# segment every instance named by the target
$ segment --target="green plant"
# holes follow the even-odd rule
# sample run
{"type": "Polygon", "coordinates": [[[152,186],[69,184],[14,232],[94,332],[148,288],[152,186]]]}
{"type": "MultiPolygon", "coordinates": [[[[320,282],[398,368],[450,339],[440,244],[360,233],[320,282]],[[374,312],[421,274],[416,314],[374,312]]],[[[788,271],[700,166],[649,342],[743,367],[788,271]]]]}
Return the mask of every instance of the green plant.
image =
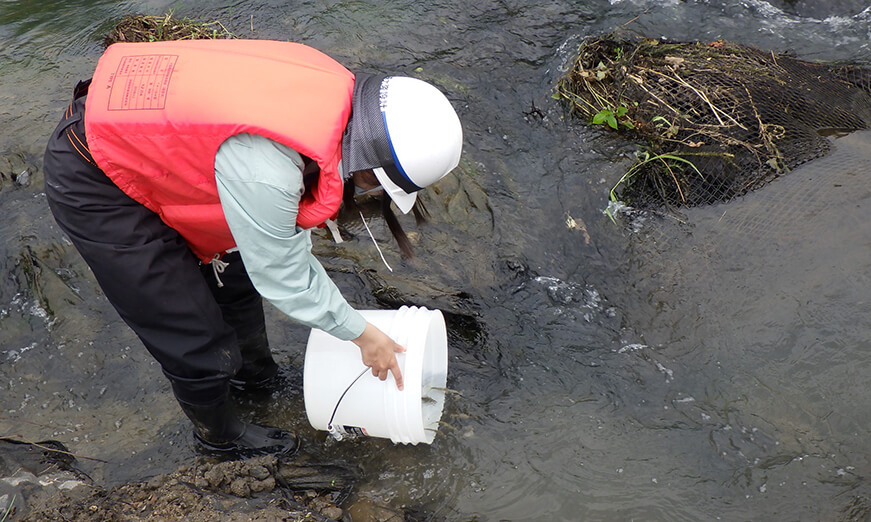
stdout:
{"type": "MultiPolygon", "coordinates": [[[[617,189],[634,176],[642,167],[655,163],[661,163],[674,182],[680,197],[685,200],[680,183],[674,171],[675,166],[688,166],[694,171],[703,179],[705,178],[695,165],[690,161],[677,155],[668,153],[653,155],[645,151],[641,155],[638,160],[618,181],[611,189],[609,195],[612,202],[618,202],[617,189]]],[[[605,211],[611,220],[616,223],[615,219],[609,208],[605,211]]]]}
{"type": "Polygon", "coordinates": [[[5,522],[11,513],[16,499],[16,495],[13,495],[7,508],[5,512],[0,520],[0,522],[5,522]]]}
{"type": "Polygon", "coordinates": [[[618,131],[621,124],[624,128],[633,129],[634,127],[633,123],[629,119],[625,117],[628,111],[626,106],[621,104],[620,106],[615,108],[611,107],[603,109],[593,116],[592,121],[593,125],[605,124],[614,129],[618,131]]]}
{"type": "Polygon", "coordinates": [[[703,175],[691,161],[673,154],[660,154],[652,156],[648,152],[644,152],[641,159],[620,178],[610,192],[610,200],[617,201],[616,189],[629,179],[640,169],[644,166],[656,162],[661,162],[665,168],[669,173],[677,186],[679,192],[683,195],[678,181],[673,169],[675,162],[691,167],[698,175],[704,179],[703,175]]]}

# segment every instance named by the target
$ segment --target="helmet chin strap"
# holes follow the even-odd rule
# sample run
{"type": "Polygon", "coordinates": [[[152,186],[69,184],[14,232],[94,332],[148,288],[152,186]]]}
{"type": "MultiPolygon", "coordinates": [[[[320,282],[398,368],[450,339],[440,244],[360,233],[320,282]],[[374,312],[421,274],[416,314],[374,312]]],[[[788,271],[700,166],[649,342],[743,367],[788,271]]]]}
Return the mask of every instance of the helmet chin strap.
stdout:
{"type": "Polygon", "coordinates": [[[330,232],[336,244],[345,242],[341,236],[341,235],[337,225],[336,221],[332,219],[328,219],[324,222],[330,232]]]}
{"type": "Polygon", "coordinates": [[[393,270],[387,262],[370,229],[366,221],[362,211],[360,211],[360,216],[362,221],[380,256],[382,261],[389,270],[393,273],[393,270]]]}
{"type": "MultiPolygon", "coordinates": [[[[360,217],[382,261],[389,270],[393,272],[392,268],[387,262],[368,225],[361,210],[360,213],[360,217]]],[[[342,243],[343,239],[340,234],[336,221],[328,218],[325,223],[333,238],[336,243],[342,243]]],[[[213,259],[212,262],[216,279],[218,278],[218,273],[223,271],[226,266],[218,266],[218,263],[223,263],[217,259],[213,259]]],[[[218,280],[218,287],[223,286],[219,278],[218,280]]]]}

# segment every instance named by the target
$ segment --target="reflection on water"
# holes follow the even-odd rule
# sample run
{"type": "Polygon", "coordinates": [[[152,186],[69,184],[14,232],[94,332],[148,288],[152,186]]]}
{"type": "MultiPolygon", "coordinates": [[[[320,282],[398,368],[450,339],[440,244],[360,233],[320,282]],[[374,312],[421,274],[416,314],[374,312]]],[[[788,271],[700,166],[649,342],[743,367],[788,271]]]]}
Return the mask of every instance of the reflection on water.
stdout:
{"type": "MultiPolygon", "coordinates": [[[[469,309],[448,318],[451,351],[445,414],[434,445],[406,447],[371,438],[336,444],[306,425],[300,386],[249,412],[297,429],[315,455],[358,462],[366,474],[357,494],[418,509],[436,518],[525,519],[833,519],[857,497],[869,497],[868,431],[871,310],[871,231],[868,226],[867,133],[835,138],[836,152],[728,205],[688,210],[678,217],[649,216],[634,227],[616,227],[603,213],[609,191],[635,146],[564,121],[548,91],[581,37],[613,29],[641,15],[631,26],[650,36],[703,40],[725,38],[817,59],[870,61],[868,11],[851,2],[812,2],[592,0],[569,2],[302,2],[187,2],[179,14],[227,21],[228,29],[244,36],[301,40],[328,52],[353,69],[418,75],[447,89],[461,116],[467,141],[461,172],[467,183],[452,181],[426,197],[435,219],[414,236],[419,258],[390,265],[411,280],[403,289],[468,296],[469,309]]],[[[126,12],[163,13],[171,2],[0,3],[0,173],[0,198],[3,208],[0,296],[0,378],[3,400],[0,435],[60,439],[78,454],[108,461],[80,461],[93,478],[113,483],[170,470],[194,455],[187,427],[157,366],[103,299],[88,270],[53,224],[44,202],[39,156],[75,81],[88,75],[101,49],[101,31],[126,12]]],[[[270,310],[270,335],[279,360],[301,372],[306,333],[270,310]]],[[[354,277],[333,273],[360,309],[379,304],[354,277]]],[[[382,271],[377,255],[362,247],[350,251],[366,268],[382,271]]],[[[373,220],[373,234],[386,237],[383,224],[373,220]]],[[[327,259],[339,269],[346,256],[327,259]]]]}

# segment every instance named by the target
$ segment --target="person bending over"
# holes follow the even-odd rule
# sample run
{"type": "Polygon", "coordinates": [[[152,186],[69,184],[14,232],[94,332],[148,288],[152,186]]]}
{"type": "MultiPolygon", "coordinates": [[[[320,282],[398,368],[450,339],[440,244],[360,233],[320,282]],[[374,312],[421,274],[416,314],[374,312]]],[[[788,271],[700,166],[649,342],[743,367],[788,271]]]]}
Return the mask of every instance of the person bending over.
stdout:
{"type": "Polygon", "coordinates": [[[359,345],[363,363],[382,381],[391,374],[400,390],[403,382],[395,353],[405,350],[349,306],[311,251],[310,229],[333,221],[343,200],[350,203],[355,193],[382,191],[385,216],[404,253],[411,248],[389,204],[420,217],[416,192],[444,177],[459,163],[463,133],[457,114],[445,96],[431,84],[409,77],[354,74],[322,52],[301,44],[258,40],[198,40],[112,44],[99,60],[91,79],[77,84],[73,100],[47,144],[44,163],[47,200],[54,217],[93,272],[107,298],[161,366],[185,415],[192,421],[197,441],[210,451],[290,454],[299,446],[295,435],[282,429],[244,422],[229,408],[229,390],[254,391],[272,386],[279,369],[269,351],[261,295],[294,320],[359,345]]]}

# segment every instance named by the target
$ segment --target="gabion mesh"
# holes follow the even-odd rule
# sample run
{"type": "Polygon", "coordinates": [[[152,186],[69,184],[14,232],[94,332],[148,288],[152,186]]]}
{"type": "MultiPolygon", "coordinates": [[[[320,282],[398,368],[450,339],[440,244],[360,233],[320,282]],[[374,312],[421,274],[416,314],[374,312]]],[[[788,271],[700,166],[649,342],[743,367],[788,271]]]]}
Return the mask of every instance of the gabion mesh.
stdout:
{"type": "Polygon", "coordinates": [[[557,84],[558,96],[570,103],[573,112],[593,122],[616,127],[619,132],[646,141],[646,150],[612,193],[635,207],[702,205],[726,201],[754,189],[805,162],[830,153],[829,134],[858,130],[871,127],[871,70],[852,65],[818,64],[726,41],[702,42],[668,42],[636,38],[620,38],[612,36],[584,39],[573,67],[557,84]]]}

